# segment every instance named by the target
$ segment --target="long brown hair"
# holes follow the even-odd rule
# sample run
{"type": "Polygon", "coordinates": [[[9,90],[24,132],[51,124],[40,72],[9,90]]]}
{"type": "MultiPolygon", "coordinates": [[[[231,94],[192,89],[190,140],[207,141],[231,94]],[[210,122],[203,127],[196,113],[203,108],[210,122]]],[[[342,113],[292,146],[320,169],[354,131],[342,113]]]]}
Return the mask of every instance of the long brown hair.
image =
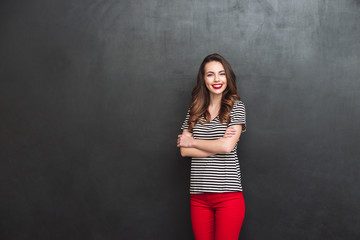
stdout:
{"type": "Polygon", "coordinates": [[[236,77],[230,65],[225,58],[218,54],[214,53],[205,57],[199,68],[197,76],[197,84],[192,91],[192,102],[190,105],[190,116],[188,121],[189,127],[189,131],[193,131],[192,130],[196,123],[204,124],[211,121],[211,117],[208,111],[208,107],[210,103],[210,98],[209,91],[206,86],[204,77],[205,73],[205,65],[209,62],[215,61],[220,62],[223,66],[225,71],[227,82],[227,86],[222,95],[220,111],[219,112],[219,118],[222,123],[226,123],[228,125],[230,122],[230,113],[236,100],[241,100],[237,93],[236,81],[236,77]],[[200,121],[201,117],[205,117],[205,121],[200,121]]]}

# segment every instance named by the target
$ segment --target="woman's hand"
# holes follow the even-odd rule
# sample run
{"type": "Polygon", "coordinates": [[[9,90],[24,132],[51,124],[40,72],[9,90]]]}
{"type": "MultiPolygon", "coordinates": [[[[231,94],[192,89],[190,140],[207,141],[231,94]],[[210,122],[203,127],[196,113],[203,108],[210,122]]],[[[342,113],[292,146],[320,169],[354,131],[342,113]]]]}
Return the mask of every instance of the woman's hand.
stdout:
{"type": "Polygon", "coordinates": [[[178,135],[177,143],[177,147],[183,147],[188,148],[193,147],[193,143],[194,139],[191,133],[189,132],[185,132],[185,133],[178,135]]]}
{"type": "Polygon", "coordinates": [[[236,133],[236,131],[232,125],[231,127],[229,127],[227,128],[225,133],[223,137],[225,138],[229,138],[235,135],[236,133]]]}

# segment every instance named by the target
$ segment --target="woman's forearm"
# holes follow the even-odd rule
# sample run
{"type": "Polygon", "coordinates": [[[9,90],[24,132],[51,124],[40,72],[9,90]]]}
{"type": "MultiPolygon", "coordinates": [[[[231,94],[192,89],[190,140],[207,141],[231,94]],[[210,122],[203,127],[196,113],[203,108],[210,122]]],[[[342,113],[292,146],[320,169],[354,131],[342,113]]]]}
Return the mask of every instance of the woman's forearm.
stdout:
{"type": "Polygon", "coordinates": [[[242,126],[240,125],[235,125],[227,129],[223,137],[213,140],[209,140],[197,139],[193,138],[192,134],[185,133],[178,136],[177,146],[185,149],[188,148],[194,148],[188,151],[182,149],[182,156],[192,156],[192,157],[205,155],[210,156],[215,154],[219,154],[230,153],[235,147],[239,139],[241,134],[242,126]]]}
{"type": "Polygon", "coordinates": [[[220,154],[224,153],[228,153],[232,151],[231,146],[226,140],[225,138],[218,138],[220,139],[212,140],[206,140],[194,139],[193,142],[192,147],[203,151],[210,151],[215,152],[220,154]]]}
{"type": "Polygon", "coordinates": [[[214,155],[215,153],[198,149],[194,148],[188,148],[182,147],[180,148],[181,156],[184,157],[206,157],[214,155]]]}

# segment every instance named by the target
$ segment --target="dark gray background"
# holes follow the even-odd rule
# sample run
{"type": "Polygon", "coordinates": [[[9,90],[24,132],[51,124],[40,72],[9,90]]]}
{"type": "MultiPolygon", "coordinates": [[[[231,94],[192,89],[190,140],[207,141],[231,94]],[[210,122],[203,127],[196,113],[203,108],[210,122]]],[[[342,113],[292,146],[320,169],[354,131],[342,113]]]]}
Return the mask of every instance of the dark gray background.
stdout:
{"type": "Polygon", "coordinates": [[[175,143],[188,106],[198,67],[206,55],[216,52],[228,59],[237,75],[239,94],[247,108],[247,131],[241,138],[238,150],[242,172],[246,205],[246,215],[240,239],[360,239],[359,127],[360,109],[360,2],[356,0],[309,0],[281,1],[277,0],[207,1],[145,0],[141,1],[117,0],[42,0],[3,0],[0,4],[0,145],[0,239],[155,239],[193,239],[190,220],[188,187],[190,160],[180,156],[175,143]]]}

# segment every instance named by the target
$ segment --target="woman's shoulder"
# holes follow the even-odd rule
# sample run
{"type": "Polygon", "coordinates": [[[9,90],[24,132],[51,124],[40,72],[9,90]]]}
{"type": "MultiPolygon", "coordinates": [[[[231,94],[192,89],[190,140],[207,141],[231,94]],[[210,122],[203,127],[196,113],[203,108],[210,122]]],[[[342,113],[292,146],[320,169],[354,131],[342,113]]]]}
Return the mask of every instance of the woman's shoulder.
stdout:
{"type": "Polygon", "coordinates": [[[232,111],[231,111],[230,115],[244,114],[246,110],[245,111],[245,106],[243,102],[241,101],[243,100],[236,100],[233,105],[232,111]]]}
{"type": "Polygon", "coordinates": [[[240,108],[244,108],[245,106],[242,100],[235,100],[233,107],[233,109],[240,108]]]}

